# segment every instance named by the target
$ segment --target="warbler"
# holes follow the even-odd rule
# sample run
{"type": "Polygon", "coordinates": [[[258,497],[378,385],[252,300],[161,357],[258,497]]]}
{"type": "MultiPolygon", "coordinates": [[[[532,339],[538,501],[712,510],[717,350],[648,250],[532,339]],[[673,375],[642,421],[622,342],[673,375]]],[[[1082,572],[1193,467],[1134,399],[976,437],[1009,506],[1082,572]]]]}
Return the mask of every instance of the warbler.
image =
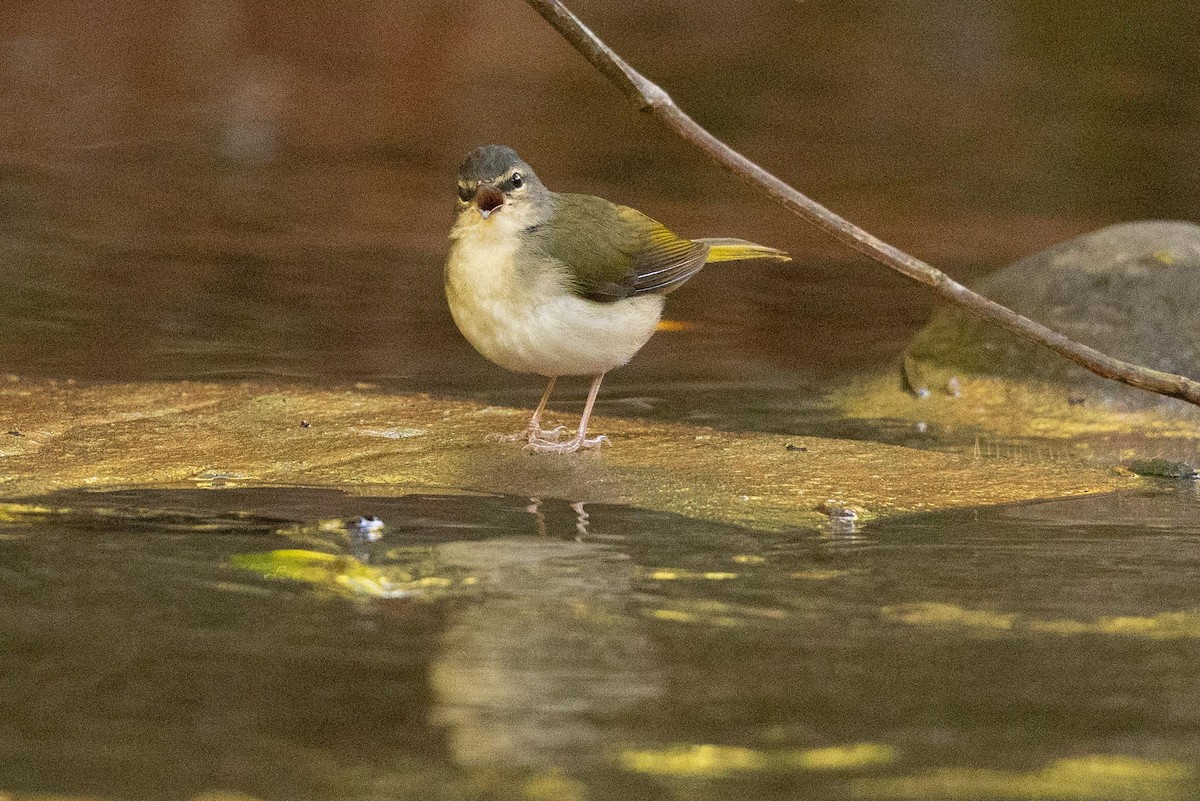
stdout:
{"type": "Polygon", "coordinates": [[[528,449],[544,453],[567,453],[609,442],[606,436],[587,437],[588,423],[604,374],[629,361],[654,333],[667,296],[709,263],[749,259],[790,260],[783,251],[738,239],[720,238],[685,239],[639,211],[598,197],[551,192],[511,147],[488,144],[470,151],[458,169],[458,214],[450,233],[451,244],[445,270],[445,290],[452,317],[465,338],[484,356],[505,369],[548,377],[549,383],[527,427],[517,434],[492,436],[512,441],[526,439],[528,449]],[[560,441],[564,428],[542,429],[541,420],[558,376],[590,375],[593,380],[578,427],[571,438],[560,441]]]}

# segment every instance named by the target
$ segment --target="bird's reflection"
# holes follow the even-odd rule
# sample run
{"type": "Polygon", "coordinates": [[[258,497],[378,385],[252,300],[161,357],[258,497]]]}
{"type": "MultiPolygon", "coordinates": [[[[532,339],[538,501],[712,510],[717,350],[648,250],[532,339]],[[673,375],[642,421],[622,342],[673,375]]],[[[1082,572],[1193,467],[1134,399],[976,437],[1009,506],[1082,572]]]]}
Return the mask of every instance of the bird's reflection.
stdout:
{"type": "MultiPolygon", "coordinates": [[[[568,508],[575,514],[574,531],[574,539],[579,542],[588,535],[589,521],[589,515],[585,509],[583,502],[568,503],[568,508]]],[[[526,509],[534,518],[535,529],[538,536],[543,537],[551,536],[551,532],[547,525],[545,512],[542,508],[542,499],[537,497],[530,497],[530,502],[526,509]]],[[[556,529],[555,535],[559,535],[556,529]]]]}
{"type": "Polygon", "coordinates": [[[530,499],[530,536],[438,545],[438,559],[477,574],[486,588],[479,602],[460,609],[446,631],[431,673],[435,697],[434,721],[447,727],[452,754],[460,765],[497,764],[564,767],[602,758],[614,729],[609,720],[662,693],[664,678],[631,600],[634,564],[618,547],[587,540],[591,523],[583,504],[530,499]]]}

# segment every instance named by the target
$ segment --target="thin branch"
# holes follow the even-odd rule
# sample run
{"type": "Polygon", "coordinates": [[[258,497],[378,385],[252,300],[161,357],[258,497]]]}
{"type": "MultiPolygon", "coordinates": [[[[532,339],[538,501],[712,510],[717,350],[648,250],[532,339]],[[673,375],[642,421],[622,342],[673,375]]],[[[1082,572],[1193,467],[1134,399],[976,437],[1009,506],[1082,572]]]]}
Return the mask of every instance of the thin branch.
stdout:
{"type": "Polygon", "coordinates": [[[1117,359],[1073,340],[976,293],[935,268],[866,232],[808,197],[720,141],[681,110],[663,89],[635,71],[558,0],[525,0],[579,52],[636,103],[726,169],[766,191],[774,200],[840,241],[909,278],[932,287],[939,294],[1011,332],[1046,347],[1098,375],[1134,387],[1200,405],[1200,383],[1179,375],[1152,369],[1117,359]]]}

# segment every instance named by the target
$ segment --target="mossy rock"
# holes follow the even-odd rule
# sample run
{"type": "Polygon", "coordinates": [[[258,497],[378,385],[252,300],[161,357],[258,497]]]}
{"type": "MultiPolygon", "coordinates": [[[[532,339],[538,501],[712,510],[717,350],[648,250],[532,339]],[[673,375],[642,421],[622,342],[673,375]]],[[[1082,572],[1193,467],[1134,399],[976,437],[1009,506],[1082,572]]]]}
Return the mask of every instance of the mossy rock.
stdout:
{"type": "MultiPolygon", "coordinates": [[[[1200,226],[1184,222],[1148,221],[1115,225],[1073,239],[1027,257],[979,281],[975,287],[982,294],[1073,339],[1115,357],[1168,372],[1200,378],[1200,226]]],[[[1062,402],[1090,397],[1125,408],[1169,407],[1190,414],[1190,405],[1102,379],[1042,347],[1018,337],[957,307],[944,309],[914,337],[907,351],[909,369],[945,378],[945,372],[962,374],[961,381],[975,375],[1060,384],[1069,391],[1061,393],[1062,402]]],[[[943,388],[932,375],[928,379],[931,393],[943,388]]]]}
{"type": "MultiPolygon", "coordinates": [[[[768,531],[823,528],[836,513],[838,525],[907,513],[1103,492],[1139,485],[1141,479],[1069,460],[1031,461],[962,453],[944,453],[859,441],[716,430],[686,425],[597,417],[594,430],[610,434],[612,445],[601,450],[565,455],[529,454],[517,443],[487,442],[488,432],[519,430],[528,420],[529,409],[509,409],[419,395],[397,395],[369,389],[323,389],[287,384],[174,382],[83,386],[10,377],[0,383],[0,417],[12,431],[0,434],[0,502],[0,519],[41,513],[40,507],[20,500],[61,490],[166,487],[294,486],[339,488],[372,495],[463,491],[627,505],[768,531]]],[[[340,565],[289,562],[338,580],[340,565]]]]}
{"type": "MultiPolygon", "coordinates": [[[[1054,353],[955,307],[943,309],[912,339],[898,370],[853,378],[833,393],[830,400],[847,418],[907,421],[935,427],[943,444],[982,442],[986,454],[990,437],[1010,441],[1046,441],[1094,461],[1113,463],[1150,459],[1195,462],[1200,456],[1200,408],[1098,377],[1054,353]]],[[[1193,377],[1200,375],[1200,226],[1182,222],[1136,222],[1112,226],[1038,252],[977,282],[976,288],[984,295],[1075,340],[1131,362],[1193,377]]]]}

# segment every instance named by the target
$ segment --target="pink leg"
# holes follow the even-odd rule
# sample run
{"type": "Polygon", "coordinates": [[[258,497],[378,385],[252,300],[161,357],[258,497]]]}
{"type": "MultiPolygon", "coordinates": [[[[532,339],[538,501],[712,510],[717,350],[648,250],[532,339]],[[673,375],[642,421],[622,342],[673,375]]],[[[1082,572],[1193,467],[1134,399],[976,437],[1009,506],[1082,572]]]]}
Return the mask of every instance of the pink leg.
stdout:
{"type": "Polygon", "coordinates": [[[512,434],[502,434],[494,433],[487,436],[489,441],[516,441],[524,439],[530,442],[539,441],[554,442],[566,427],[560,426],[548,431],[543,431],[540,426],[540,419],[547,405],[556,381],[556,376],[551,376],[541,400],[525,430],[512,434]]]}
{"type": "Polygon", "coordinates": [[[531,439],[526,448],[539,453],[571,453],[583,448],[595,448],[609,441],[607,437],[602,435],[590,439],[586,437],[587,427],[593,407],[595,403],[604,374],[602,373],[594,378],[585,407],[575,436],[565,442],[560,443],[548,441],[540,441],[531,439]]]}

